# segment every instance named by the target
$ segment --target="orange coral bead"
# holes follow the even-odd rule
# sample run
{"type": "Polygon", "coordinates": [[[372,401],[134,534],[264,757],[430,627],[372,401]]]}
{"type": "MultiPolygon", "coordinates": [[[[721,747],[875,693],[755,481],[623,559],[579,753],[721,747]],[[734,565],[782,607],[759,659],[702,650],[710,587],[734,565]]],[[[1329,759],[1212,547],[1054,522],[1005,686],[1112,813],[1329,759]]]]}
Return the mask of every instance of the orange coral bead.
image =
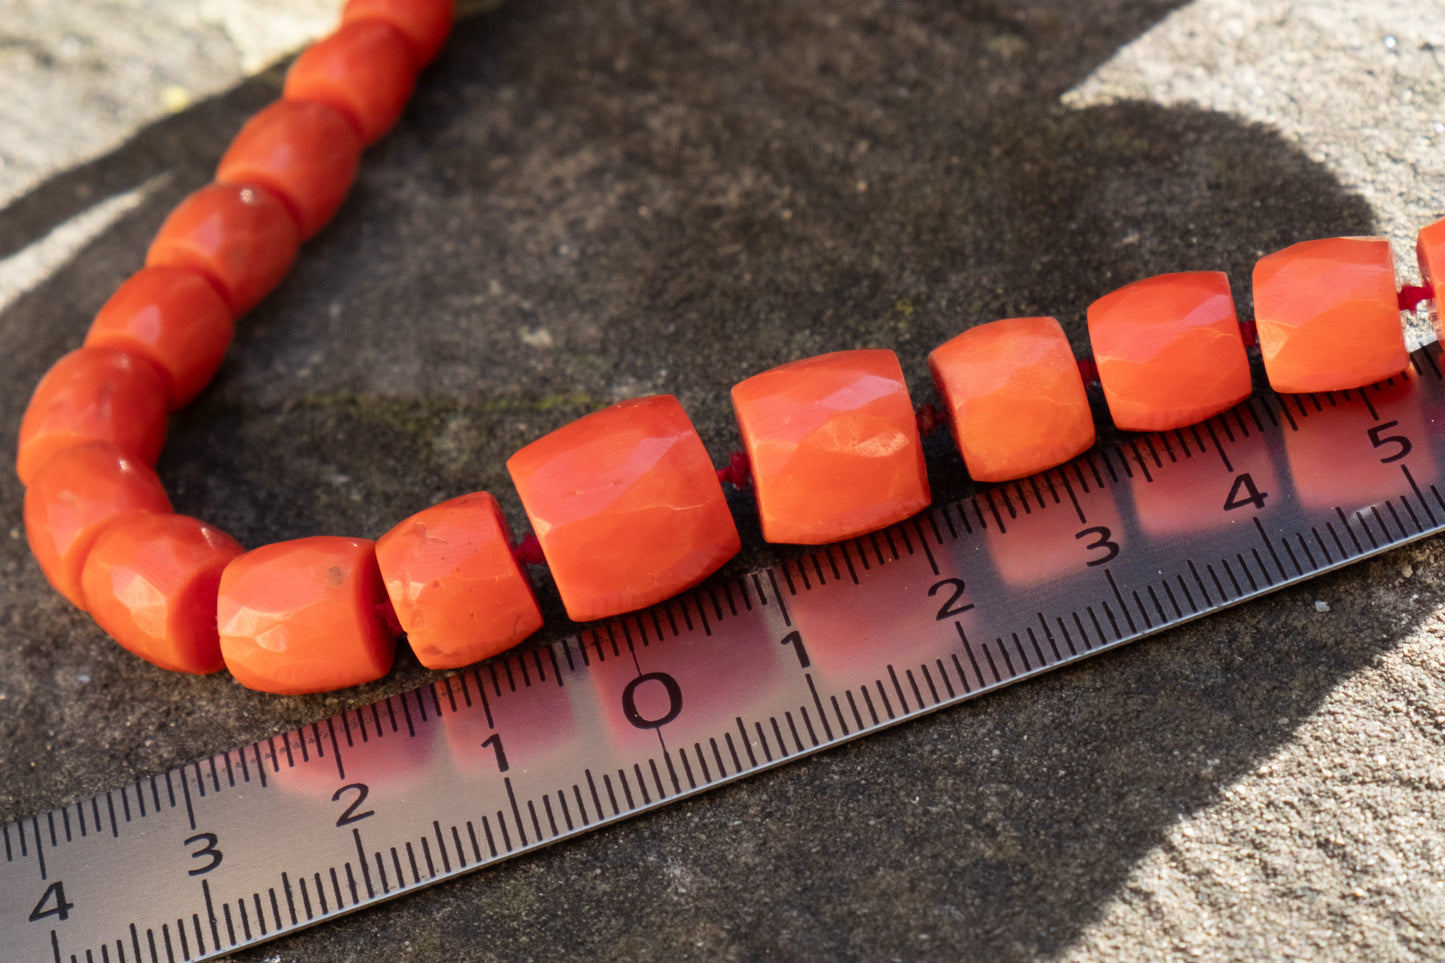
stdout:
{"type": "Polygon", "coordinates": [[[130,352],[107,347],[83,347],[60,358],[40,381],[22,418],[17,453],[17,472],[23,484],[29,485],[40,466],[56,452],[87,441],[105,441],[128,456],[153,466],[165,442],[169,391],[165,379],[152,363],[130,352]]]}
{"type": "Polygon", "coordinates": [[[339,110],[349,118],[365,144],[376,142],[399,118],[414,88],[417,69],[407,37],[395,27],[377,19],[359,19],[342,25],[334,33],[316,42],[298,56],[288,73],[282,93],[286,99],[322,103],[339,110]]]}
{"type": "Polygon", "coordinates": [[[998,482],[1032,475],[1067,461],[1093,446],[1096,436],[1086,390],[1063,327],[1051,316],[1003,319],[966,330],[929,354],[929,367],[938,392],[947,409],[955,442],[973,479],[984,482],[998,482]]]}
{"type": "Polygon", "coordinates": [[[154,267],[142,269],[125,281],[104,305],[92,323],[84,341],[87,347],[104,347],[133,352],[150,360],[168,379],[171,410],[184,406],[204,388],[218,369],[233,336],[234,320],[230,309],[214,287],[201,273],[187,269],[154,267]]]}
{"type": "Polygon", "coordinates": [[[740,539],[719,482],[700,438],[675,397],[661,395],[626,401],[579,419],[522,448],[508,460],[508,469],[543,550],[569,615],[578,622],[604,618],[658,603],[699,583],[740,550],[740,539]]]}
{"type": "Polygon", "coordinates": [[[480,491],[455,498],[419,512],[395,526],[376,541],[376,555],[386,589],[411,648],[422,664],[435,670],[466,666],[508,649],[540,628],[543,620],[530,581],[511,553],[511,531],[494,496],[480,491]]]}
{"type": "Polygon", "coordinates": [[[930,493],[916,419],[898,360],[891,350],[865,349],[827,354],[784,364],[742,381],[732,389],[733,407],[750,461],[763,535],[770,542],[820,544],[862,535],[913,515],[930,503],[930,493]]]}
{"type": "Polygon", "coordinates": [[[121,516],[99,534],[85,560],[81,581],[84,597],[97,624],[126,649],[163,669],[196,674],[213,673],[224,667],[216,624],[216,608],[221,571],[243,548],[229,536],[193,518],[172,514],[133,513],[121,516]]]}
{"type": "Polygon", "coordinates": [[[1279,393],[1302,393],[1355,388],[1383,380],[1401,372],[1409,362],[1399,311],[1393,263],[1388,241],[1377,237],[1339,237],[1299,243],[1259,259],[1253,273],[1255,310],[1260,348],[1271,387],[1279,393]]]}
{"type": "Polygon", "coordinates": [[[82,610],[87,609],[82,584],[84,562],[100,532],[116,518],[130,512],[170,513],[172,507],[154,471],[103,442],[89,442],[57,452],[38,469],[26,491],[23,511],[28,544],[51,586],[82,610]]]}
{"type": "Polygon", "coordinates": [[[383,20],[393,26],[406,36],[418,67],[429,64],[441,50],[451,29],[454,17],[454,0],[350,0],[343,9],[342,22],[369,19],[383,20]]]}
{"type": "Polygon", "coordinates": [[[351,121],[344,113],[326,104],[295,100],[283,100],[273,103],[252,117],[237,135],[219,163],[216,180],[221,183],[262,186],[286,203],[298,224],[302,241],[311,238],[331,219],[342,204],[357,174],[363,145],[351,121]]]}
{"type": "Polygon", "coordinates": [[[1422,280],[1425,285],[1433,289],[1433,297],[1430,309],[1430,317],[1438,340],[1445,341],[1445,327],[1442,323],[1440,306],[1442,297],[1442,288],[1445,284],[1445,219],[1441,219],[1420,230],[1417,237],[1416,253],[1422,280]]]}
{"type": "Polygon", "coordinates": [[[232,559],[222,573],[216,610],[222,655],[231,674],[246,687],[279,694],[317,693],[369,682],[384,676],[393,662],[396,638],[381,615],[388,603],[370,539],[318,536],[263,546],[232,559]]]}
{"type": "Polygon", "coordinates": [[[198,270],[218,288],[236,318],[249,311],[284,279],[298,252],[300,239],[296,222],[282,201],[264,189],[251,185],[211,184],[190,195],[168,216],[146,254],[147,267],[177,267],[198,270]]]}
{"type": "Polygon", "coordinates": [[[1134,282],[1091,303],[1087,315],[1089,335],[1103,391],[1116,427],[1133,431],[1166,431],[1203,421],[1242,402],[1252,391],[1249,364],[1226,275],[1221,272],[1189,272],[1161,275],[1134,282]]]}

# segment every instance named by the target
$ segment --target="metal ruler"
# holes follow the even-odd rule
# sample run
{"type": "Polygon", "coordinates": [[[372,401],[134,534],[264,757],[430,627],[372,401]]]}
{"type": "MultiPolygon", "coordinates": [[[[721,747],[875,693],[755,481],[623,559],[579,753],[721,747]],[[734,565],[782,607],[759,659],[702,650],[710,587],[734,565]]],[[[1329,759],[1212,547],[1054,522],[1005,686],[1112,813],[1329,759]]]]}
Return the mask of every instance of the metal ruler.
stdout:
{"type": "Polygon", "coordinates": [[[220,955],[581,833],[1077,660],[1445,528],[1445,388],[1438,345],[1417,350],[1405,375],[1367,389],[1314,396],[1260,396],[1206,423],[1098,449],[1059,469],[942,506],[883,532],[824,549],[407,692],[0,828],[0,945],[7,960],[92,963],[168,963],[220,955]]]}

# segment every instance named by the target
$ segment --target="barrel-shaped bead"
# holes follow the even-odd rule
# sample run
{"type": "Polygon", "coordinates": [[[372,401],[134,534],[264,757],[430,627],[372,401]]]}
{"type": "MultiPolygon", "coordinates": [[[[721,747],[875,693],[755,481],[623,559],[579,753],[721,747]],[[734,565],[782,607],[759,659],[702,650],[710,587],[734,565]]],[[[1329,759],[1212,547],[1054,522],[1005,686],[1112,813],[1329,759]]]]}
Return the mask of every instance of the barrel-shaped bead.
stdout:
{"type": "Polygon", "coordinates": [[[542,627],[542,618],[530,580],[511,552],[511,531],[493,495],[478,491],[437,504],[403,520],[376,541],[376,555],[384,583],[398,619],[419,662],[431,669],[449,669],[468,665],[504,651],[542,627]]]}
{"type": "Polygon", "coordinates": [[[217,621],[222,655],[231,674],[246,687],[279,694],[303,694],[327,691],[376,680],[390,670],[397,640],[386,613],[389,606],[370,539],[316,536],[262,546],[233,559],[222,572],[217,603],[217,621]]]}
{"type": "Polygon", "coordinates": [[[999,482],[1038,473],[1077,456],[1094,444],[1096,432],[1084,383],[1064,330],[1052,317],[1023,317],[994,321],[964,331],[930,353],[929,363],[936,389],[945,406],[955,442],[973,479],[983,482],[999,482]]]}
{"type": "Polygon", "coordinates": [[[298,252],[300,240],[297,223],[283,202],[268,191],[256,185],[211,184],[191,194],[166,218],[147,252],[146,266],[190,268],[203,274],[218,288],[236,318],[254,307],[285,278],[298,252]]]}
{"type": "Polygon", "coordinates": [[[1408,356],[1401,323],[1392,256],[1387,239],[1376,237],[1338,237],[1298,243],[1258,260],[1253,273],[1254,302],[1260,349],[1271,388],[1281,393],[1302,393],[1356,388],[1392,377],[1408,366],[1408,356]]]}
{"type": "Polygon", "coordinates": [[[354,181],[363,147],[360,136],[347,116],[329,104],[282,99],[261,110],[244,125],[220,161],[215,179],[221,183],[262,186],[282,200],[295,218],[303,241],[313,236],[335,215],[354,181]]]}
{"type": "Polygon", "coordinates": [[[83,347],[61,357],[41,379],[22,418],[17,451],[17,472],[23,484],[29,485],[39,468],[56,452],[87,441],[106,442],[129,457],[153,466],[164,444],[169,406],[169,386],[157,366],[130,351],[106,347],[83,347]]]}
{"type": "Polygon", "coordinates": [[[527,445],[510,458],[507,465],[569,615],[578,622],[610,617],[660,602],[697,584],[738,552],[741,542],[719,481],[702,442],[680,404],[672,396],[660,395],[625,401],[572,422],[527,445]]]}
{"type": "Polygon", "coordinates": [[[89,611],[99,626],[128,651],[164,669],[195,674],[215,673],[224,667],[216,623],[216,609],[221,572],[229,561],[242,553],[242,547],[230,536],[194,518],[173,514],[132,513],[120,516],[100,533],[88,554],[82,570],[82,587],[89,611]]]}
{"type": "Polygon", "coordinates": [[[38,469],[26,490],[23,512],[29,548],[53,587],[79,608],[87,609],[82,583],[85,560],[100,533],[117,518],[131,512],[169,513],[172,507],[153,469],[103,442],[89,442],[57,452],[38,469]]]}
{"type": "Polygon", "coordinates": [[[453,23],[455,0],[348,0],[342,12],[342,23],[368,19],[382,20],[392,25],[406,37],[418,68],[430,63],[437,55],[444,45],[453,23]]]}
{"type": "Polygon", "coordinates": [[[283,86],[283,98],[324,104],[339,110],[348,117],[365,145],[377,141],[399,118],[414,88],[418,67],[406,36],[393,25],[377,19],[356,19],[342,24],[336,31],[313,44],[296,57],[283,86]]]}
{"type": "Polygon", "coordinates": [[[1091,345],[1105,399],[1117,428],[1135,431],[1159,431],[1175,429],[1203,421],[1243,401],[1253,390],[1248,361],[1226,274],[1219,272],[1187,272],[1155,276],[1126,285],[1091,303],[1086,315],[1091,345]]]}
{"type": "Polygon", "coordinates": [[[92,322],[85,339],[85,346],[120,349],[144,356],[167,377],[171,410],[184,406],[207,385],[222,362],[235,330],[231,310],[207,277],[191,269],[154,267],[141,269],[126,280],[108,300],[92,322]]]}
{"type": "Polygon", "coordinates": [[[751,466],[763,537],[774,543],[822,544],[861,535],[911,516],[929,504],[930,494],[917,421],[895,353],[878,348],[831,353],[787,363],[746,379],[732,388],[733,407],[751,466]]]}
{"type": "Polygon", "coordinates": [[[1421,229],[1417,236],[1416,252],[1422,282],[1433,291],[1429,315],[1438,340],[1445,341],[1445,324],[1442,324],[1441,311],[1442,288],[1445,284],[1445,219],[1440,219],[1421,229]]]}

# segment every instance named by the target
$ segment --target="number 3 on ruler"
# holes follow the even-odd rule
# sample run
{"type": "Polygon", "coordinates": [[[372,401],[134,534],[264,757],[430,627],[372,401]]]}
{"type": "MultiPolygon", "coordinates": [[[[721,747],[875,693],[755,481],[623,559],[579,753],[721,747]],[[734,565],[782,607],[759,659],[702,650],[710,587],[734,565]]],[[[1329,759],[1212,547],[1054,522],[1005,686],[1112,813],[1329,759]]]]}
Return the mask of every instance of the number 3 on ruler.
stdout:
{"type": "Polygon", "coordinates": [[[187,871],[189,876],[198,876],[206,874],[220,865],[223,859],[223,853],[217,848],[218,836],[210,832],[202,832],[188,838],[183,842],[187,847],[200,843],[200,847],[189,854],[194,859],[208,859],[206,865],[193,868],[187,871]]]}
{"type": "Polygon", "coordinates": [[[1102,555],[1088,560],[1085,564],[1090,567],[1100,566],[1108,563],[1118,556],[1120,549],[1119,544],[1112,540],[1112,532],[1107,526],[1093,526],[1082,530],[1075,535],[1076,540],[1081,540],[1092,537],[1092,541],[1085,544],[1084,548],[1089,551],[1102,550],[1102,555]]]}

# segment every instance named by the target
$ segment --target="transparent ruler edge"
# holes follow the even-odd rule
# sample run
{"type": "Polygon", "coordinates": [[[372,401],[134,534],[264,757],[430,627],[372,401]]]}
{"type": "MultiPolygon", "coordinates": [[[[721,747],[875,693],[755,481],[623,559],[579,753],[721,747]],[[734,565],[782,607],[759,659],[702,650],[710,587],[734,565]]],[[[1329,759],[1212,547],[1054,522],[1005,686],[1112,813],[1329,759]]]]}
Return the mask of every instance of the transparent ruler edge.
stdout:
{"type": "MultiPolygon", "coordinates": [[[[813,551],[577,634],[516,652],[425,685],[0,827],[0,903],[7,887],[28,887],[11,905],[35,907],[14,926],[0,918],[0,946],[45,946],[37,960],[130,963],[209,959],[275,938],[593,830],[998,689],[1445,530],[1445,500],[1433,483],[1445,462],[1445,438],[1402,436],[1374,410],[1371,388],[1313,396],[1256,395],[1231,412],[1179,431],[1127,437],[1040,476],[990,488],[874,534],[813,551]],[[344,863],[344,886],[330,865],[330,891],[317,866],[314,906],[303,873],[237,898],[216,899],[203,875],[191,906],[170,908],[166,920],[70,927],[67,893],[46,871],[45,855],[74,844],[146,836],[158,816],[196,826],[195,810],[206,797],[266,789],[307,760],[307,745],[319,760],[330,747],[339,780],[346,780],[344,758],[380,743],[385,727],[400,736],[452,713],[486,711],[486,686],[525,699],[533,686],[586,676],[607,660],[632,660],[641,679],[640,653],[700,634],[726,645],[728,620],[770,605],[777,630],[792,628],[790,606],[826,586],[867,597],[872,574],[906,562],[932,573],[928,610],[961,639],[972,669],[958,663],[956,690],[941,659],[937,682],[926,664],[899,674],[887,651],[876,654],[876,676],[855,687],[820,687],[796,630],[779,638],[785,648],[793,635],[803,677],[781,702],[735,718],[735,728],[718,733],[736,764],[731,772],[714,738],[715,776],[697,740],[696,767],[685,745],[669,748],[656,725],[661,752],[635,759],[633,781],[619,768],[623,802],[605,772],[611,813],[586,767],[594,816],[573,782],[580,824],[572,820],[566,785],[519,796],[511,777],[502,776],[508,807],[496,809],[497,836],[483,816],[488,854],[469,819],[470,857],[454,822],[452,850],[435,820],[436,859],[420,830],[427,872],[413,865],[410,883],[393,846],[397,883],[390,886],[380,851],[373,852],[382,879],[374,879],[356,829],[356,866],[344,863]],[[1052,509],[1081,511],[1076,493],[1117,489],[1174,465],[1216,455],[1230,464],[1219,435],[1251,430],[1276,441],[1288,432],[1311,431],[1338,406],[1363,403],[1378,426],[1366,432],[1381,462],[1399,462],[1404,490],[1392,498],[1337,515],[1348,538],[1331,529],[1337,553],[1319,539],[1317,560],[1300,531],[1268,532],[1255,513],[1249,518],[1259,542],[1253,569],[1241,553],[1231,592],[1211,567],[1213,594],[1196,570],[1198,603],[1180,573],[1177,596],[1163,572],[1157,583],[1118,583],[1102,565],[1115,605],[1101,595],[1094,642],[1081,621],[1078,647],[1061,617],[1054,633],[1041,610],[1037,622],[991,640],[968,640],[960,617],[965,583],[945,549],[1052,509]],[[1430,500],[1408,468],[1411,448],[1423,448],[1431,457],[1430,500]],[[553,797],[566,814],[560,824],[553,797]]],[[[1414,352],[1412,379],[1443,396],[1438,346],[1431,344],[1414,352]]],[[[1114,555],[1131,522],[1117,533],[1096,525],[1082,547],[1114,555]]],[[[214,833],[189,836],[193,857],[219,856],[214,833]]],[[[351,800],[349,815],[366,800],[323,793],[314,800],[330,811],[351,800]]]]}

